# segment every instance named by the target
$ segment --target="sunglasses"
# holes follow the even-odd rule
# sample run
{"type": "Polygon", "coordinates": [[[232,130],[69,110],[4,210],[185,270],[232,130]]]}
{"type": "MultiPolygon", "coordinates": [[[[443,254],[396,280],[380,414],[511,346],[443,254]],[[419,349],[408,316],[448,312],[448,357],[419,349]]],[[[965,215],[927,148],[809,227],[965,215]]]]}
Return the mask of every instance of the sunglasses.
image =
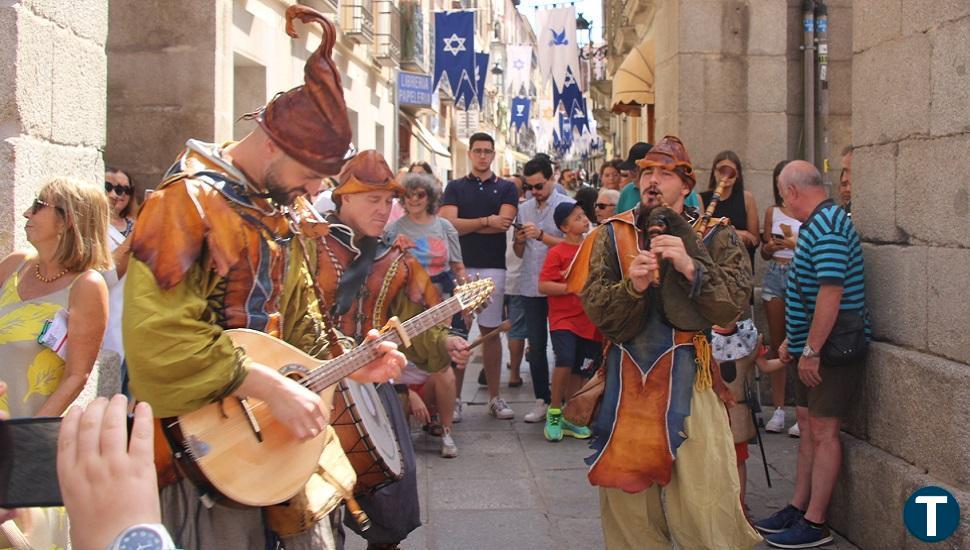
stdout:
{"type": "Polygon", "coordinates": [[[113,191],[119,196],[124,195],[129,195],[133,192],[130,186],[118,185],[114,185],[109,182],[105,182],[105,189],[106,193],[113,191]]]}
{"type": "Polygon", "coordinates": [[[531,191],[533,190],[540,191],[543,189],[544,185],[543,183],[538,183],[540,184],[524,184],[522,188],[526,191],[531,191]]]}
{"type": "Polygon", "coordinates": [[[45,207],[53,207],[63,215],[64,211],[61,207],[53,205],[42,200],[38,198],[35,198],[30,208],[32,215],[35,215],[45,207]]]}
{"type": "Polygon", "coordinates": [[[427,198],[427,193],[423,191],[417,191],[415,192],[405,194],[405,198],[410,199],[415,199],[419,200],[427,198]]]}
{"type": "Polygon", "coordinates": [[[614,207],[617,205],[614,203],[595,203],[594,205],[596,209],[606,209],[610,207],[614,207]]]}

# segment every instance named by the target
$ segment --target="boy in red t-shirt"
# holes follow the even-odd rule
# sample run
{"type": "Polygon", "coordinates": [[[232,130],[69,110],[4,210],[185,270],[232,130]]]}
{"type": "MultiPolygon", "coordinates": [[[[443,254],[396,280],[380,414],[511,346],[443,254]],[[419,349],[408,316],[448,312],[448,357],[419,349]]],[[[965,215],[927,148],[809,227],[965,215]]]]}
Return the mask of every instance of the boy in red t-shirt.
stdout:
{"type": "Polygon", "coordinates": [[[602,336],[586,315],[579,297],[566,291],[565,274],[578,251],[590,224],[581,207],[576,202],[565,202],[557,205],[553,215],[556,224],[564,234],[564,240],[549,250],[540,273],[538,290],[548,296],[548,313],[550,332],[555,358],[555,368],[553,372],[551,402],[547,413],[544,434],[548,441],[560,441],[565,434],[580,439],[590,438],[591,433],[588,427],[575,425],[562,418],[562,405],[565,397],[574,393],[581,387],[584,376],[589,377],[601,361],[602,349],[602,336]]]}

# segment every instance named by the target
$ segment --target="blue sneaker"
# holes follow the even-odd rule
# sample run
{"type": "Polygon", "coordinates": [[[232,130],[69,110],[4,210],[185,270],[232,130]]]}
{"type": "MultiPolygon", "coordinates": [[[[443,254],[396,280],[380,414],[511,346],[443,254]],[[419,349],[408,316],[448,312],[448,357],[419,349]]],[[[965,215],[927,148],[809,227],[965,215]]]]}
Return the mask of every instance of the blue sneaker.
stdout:
{"type": "Polygon", "coordinates": [[[753,524],[756,529],[761,532],[767,534],[779,533],[788,529],[796,524],[803,517],[804,513],[790,504],[770,516],[761,520],[757,521],[753,524]]]}
{"type": "Polygon", "coordinates": [[[564,435],[567,435],[577,439],[587,439],[591,437],[591,431],[588,427],[575,425],[564,418],[562,420],[562,431],[564,435]]]}
{"type": "Polygon", "coordinates": [[[797,523],[790,528],[782,532],[770,535],[765,538],[765,542],[769,545],[774,547],[788,549],[795,549],[814,548],[832,542],[833,539],[827,526],[823,524],[817,527],[811,524],[802,517],[797,523]]]}

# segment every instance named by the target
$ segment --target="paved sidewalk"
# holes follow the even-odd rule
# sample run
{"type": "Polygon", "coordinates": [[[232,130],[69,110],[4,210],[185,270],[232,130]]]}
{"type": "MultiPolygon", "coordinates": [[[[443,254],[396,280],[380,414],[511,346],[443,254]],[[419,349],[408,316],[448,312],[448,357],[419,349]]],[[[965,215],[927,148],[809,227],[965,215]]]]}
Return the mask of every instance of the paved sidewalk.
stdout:
{"type": "MultiPolygon", "coordinates": [[[[585,442],[568,438],[558,443],[547,442],[542,435],[542,424],[528,424],[521,420],[534,401],[526,363],[523,369],[524,385],[519,388],[507,388],[508,370],[503,370],[502,394],[516,412],[515,420],[503,421],[488,416],[486,411],[487,393],[476,381],[481,365],[479,356],[468,368],[463,389],[464,421],[456,425],[454,435],[460,452],[457,459],[440,459],[440,439],[426,435],[418,428],[411,431],[417,458],[422,527],[413,532],[401,546],[410,550],[490,549],[513,550],[590,550],[604,547],[600,528],[597,490],[588,484],[583,458],[590,454],[585,442]]],[[[770,434],[764,438],[773,488],[767,488],[760,452],[755,444],[751,446],[748,464],[748,502],[754,517],[762,517],[785,505],[792,492],[798,440],[784,435],[770,434]]],[[[348,531],[347,550],[362,550],[367,546],[359,537],[348,531]]],[[[825,548],[848,550],[857,548],[837,535],[835,543],[825,548]]],[[[789,411],[789,422],[793,422],[793,411],[789,411]]]]}

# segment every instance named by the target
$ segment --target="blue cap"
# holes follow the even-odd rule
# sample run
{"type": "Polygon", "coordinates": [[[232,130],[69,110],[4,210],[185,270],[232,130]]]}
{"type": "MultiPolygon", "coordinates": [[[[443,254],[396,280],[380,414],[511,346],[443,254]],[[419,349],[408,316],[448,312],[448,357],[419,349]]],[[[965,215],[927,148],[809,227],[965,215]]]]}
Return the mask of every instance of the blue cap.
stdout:
{"type": "Polygon", "coordinates": [[[565,222],[568,217],[576,208],[580,208],[580,206],[577,202],[567,201],[558,204],[555,209],[553,215],[554,221],[557,227],[561,227],[565,222]]]}

